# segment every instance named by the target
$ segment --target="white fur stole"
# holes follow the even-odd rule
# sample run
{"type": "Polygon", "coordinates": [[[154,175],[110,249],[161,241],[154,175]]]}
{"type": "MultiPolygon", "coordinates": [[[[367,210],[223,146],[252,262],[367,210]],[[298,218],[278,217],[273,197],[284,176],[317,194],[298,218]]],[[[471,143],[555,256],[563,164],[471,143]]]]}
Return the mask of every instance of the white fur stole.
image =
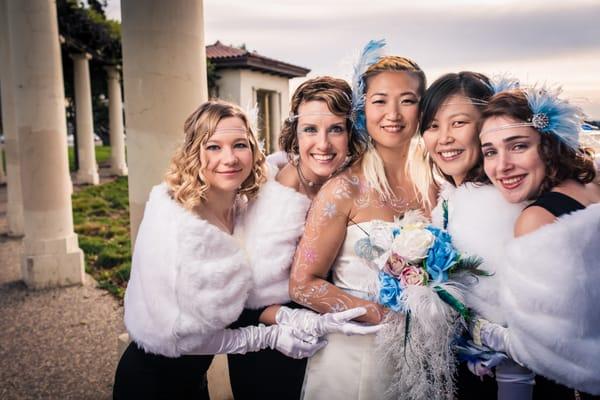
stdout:
{"type": "Polygon", "coordinates": [[[498,323],[504,323],[503,311],[498,297],[499,279],[505,259],[504,249],[507,242],[513,238],[513,227],[525,204],[509,204],[495,187],[491,185],[477,185],[470,183],[465,183],[457,188],[451,187],[443,188],[440,200],[433,214],[435,224],[442,227],[441,212],[441,203],[444,198],[448,200],[448,231],[452,238],[453,245],[465,256],[478,256],[484,261],[480,268],[492,274],[488,276],[475,277],[471,276],[457,277],[460,282],[469,285],[465,291],[465,304],[473,308],[485,318],[498,323]]]}
{"type": "Polygon", "coordinates": [[[507,247],[505,268],[502,275],[502,301],[506,308],[506,316],[510,337],[510,350],[519,361],[537,373],[567,386],[593,394],[600,394],[600,204],[596,204],[562,217],[555,222],[514,240],[507,247]]]}
{"type": "Polygon", "coordinates": [[[304,230],[306,214],[310,205],[310,199],[304,195],[280,184],[273,179],[269,179],[261,188],[256,199],[252,200],[248,205],[247,212],[241,217],[236,226],[236,237],[242,241],[251,264],[253,284],[245,307],[254,309],[273,304],[282,304],[290,301],[289,292],[289,279],[290,269],[298,241],[304,230]]]}
{"type": "Polygon", "coordinates": [[[213,332],[223,329],[236,320],[243,309],[251,283],[250,270],[244,253],[233,238],[182,207],[169,196],[166,184],[161,184],[152,189],[139,230],[134,250],[131,275],[125,297],[125,324],[132,339],[148,352],[174,357],[190,352],[213,332]]]}

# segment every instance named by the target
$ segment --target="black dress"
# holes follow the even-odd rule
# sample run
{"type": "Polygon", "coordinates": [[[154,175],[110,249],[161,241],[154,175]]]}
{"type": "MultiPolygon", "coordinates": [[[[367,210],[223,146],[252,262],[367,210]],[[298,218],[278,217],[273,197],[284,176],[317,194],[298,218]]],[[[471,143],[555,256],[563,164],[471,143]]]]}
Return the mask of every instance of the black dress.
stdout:
{"type": "MultiPolygon", "coordinates": [[[[533,400],[558,399],[556,400],[579,399],[585,400],[588,399],[600,399],[600,396],[594,396],[584,393],[576,391],[540,376],[536,376],[536,383],[534,387],[533,396],[533,400]]],[[[571,213],[580,210],[585,209],[585,206],[571,197],[562,193],[550,191],[543,194],[534,202],[527,207],[537,206],[546,210],[558,218],[563,215],[571,213]]]]}
{"type": "MultiPolygon", "coordinates": [[[[228,354],[228,360],[229,376],[235,400],[246,399],[271,399],[292,400],[300,398],[307,361],[307,359],[294,359],[286,356],[276,350],[267,349],[244,354],[228,354]]],[[[265,307],[257,310],[245,309],[237,320],[230,328],[236,328],[253,325],[258,325],[260,316],[265,307]]],[[[294,303],[287,303],[286,307],[294,308],[301,307],[294,303]]]]}
{"type": "Polygon", "coordinates": [[[171,358],[155,354],[147,353],[132,341],[121,358],[116,371],[113,392],[113,400],[136,399],[164,400],[171,399],[209,400],[209,397],[206,374],[214,355],[186,355],[175,358],[171,358]]]}

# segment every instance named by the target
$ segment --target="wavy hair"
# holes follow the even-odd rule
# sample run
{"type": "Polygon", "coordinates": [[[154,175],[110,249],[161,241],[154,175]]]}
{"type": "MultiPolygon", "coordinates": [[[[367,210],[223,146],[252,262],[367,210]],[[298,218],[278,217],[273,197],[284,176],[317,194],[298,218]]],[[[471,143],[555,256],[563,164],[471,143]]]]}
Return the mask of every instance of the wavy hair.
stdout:
{"type": "MultiPolygon", "coordinates": [[[[538,192],[538,196],[550,190],[567,179],[572,179],[583,184],[593,182],[597,174],[593,158],[593,150],[581,146],[574,148],[562,141],[553,132],[543,133],[536,129],[540,135],[540,144],[538,148],[539,155],[546,168],[546,175],[542,181],[538,192]]],[[[500,93],[492,97],[483,111],[482,121],[495,116],[507,116],[525,122],[531,121],[533,114],[528,102],[527,96],[523,90],[519,89],[500,93]]]]}
{"type": "MultiPolygon", "coordinates": [[[[410,141],[405,168],[405,172],[411,179],[414,191],[420,203],[431,209],[431,204],[429,196],[430,188],[433,183],[433,178],[428,155],[422,137],[417,129],[410,141]]],[[[405,72],[418,79],[418,94],[421,98],[425,92],[426,82],[425,74],[415,62],[407,58],[398,56],[383,56],[366,70],[362,78],[365,83],[365,95],[368,88],[369,78],[383,72],[405,72]]],[[[386,176],[383,160],[371,142],[369,142],[361,163],[362,170],[369,185],[386,198],[392,198],[394,195],[386,176]]]]}
{"type": "MultiPolygon", "coordinates": [[[[346,118],[346,130],[349,135],[348,151],[352,162],[359,158],[364,151],[365,147],[365,143],[355,133],[353,129],[353,124],[350,118],[352,107],[351,99],[352,93],[350,86],[346,81],[328,76],[323,76],[307,80],[300,85],[295,91],[291,100],[291,108],[290,115],[297,116],[300,107],[303,103],[311,101],[322,101],[326,104],[330,112],[337,116],[346,118]]],[[[287,118],[284,122],[279,139],[280,148],[287,153],[290,160],[299,155],[299,148],[297,132],[298,118],[287,118]]]]}
{"type": "Polygon", "coordinates": [[[238,194],[245,195],[249,199],[254,197],[258,191],[261,184],[266,181],[265,158],[259,147],[246,115],[237,105],[219,100],[211,100],[200,105],[186,120],[184,124],[184,140],[182,145],[176,150],[165,178],[171,196],[186,209],[192,210],[201,203],[210,187],[202,178],[202,173],[207,167],[201,163],[201,152],[204,145],[214,133],[218,124],[223,118],[236,117],[242,120],[248,133],[248,138],[253,156],[253,166],[250,174],[240,187],[238,194]]]}

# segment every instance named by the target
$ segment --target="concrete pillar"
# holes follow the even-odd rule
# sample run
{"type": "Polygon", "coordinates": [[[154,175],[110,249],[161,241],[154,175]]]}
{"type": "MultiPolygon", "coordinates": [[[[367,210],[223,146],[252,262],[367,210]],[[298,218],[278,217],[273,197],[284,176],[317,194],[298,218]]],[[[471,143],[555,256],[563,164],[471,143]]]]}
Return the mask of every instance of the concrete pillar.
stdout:
{"type": "Polygon", "coordinates": [[[105,69],[107,73],[107,78],[109,102],[109,129],[111,150],[110,167],[111,174],[119,176],[127,176],[128,172],[125,154],[125,145],[123,123],[123,109],[119,69],[115,66],[107,66],[105,69]]]}
{"type": "Polygon", "coordinates": [[[92,57],[87,53],[69,55],[73,61],[75,98],[75,110],[77,142],[77,147],[79,166],[75,179],[76,183],[97,185],[99,181],[98,167],[96,162],[95,153],[91,87],[89,69],[89,61],[92,57]]]}
{"type": "Polygon", "coordinates": [[[269,95],[269,105],[270,109],[269,111],[270,119],[269,124],[270,122],[270,152],[276,151],[278,147],[277,143],[281,126],[281,115],[280,92],[270,92],[269,95]]]}
{"type": "Polygon", "coordinates": [[[49,0],[8,0],[8,19],[10,23],[10,45],[14,83],[14,101],[16,112],[16,126],[19,140],[25,235],[22,262],[22,276],[28,287],[37,288],[81,284],[84,278],[83,252],[78,248],[78,241],[73,229],[71,198],[71,184],[69,176],[67,155],[65,103],[55,1],[49,0]]]}
{"type": "Polygon", "coordinates": [[[7,198],[7,232],[9,236],[20,236],[24,235],[23,206],[19,159],[19,146],[16,128],[14,100],[14,83],[11,65],[12,59],[9,40],[9,21],[7,17],[7,0],[0,0],[0,61],[0,79],[2,106],[2,115],[4,139],[4,149],[6,168],[7,198]]]}
{"type": "Polygon", "coordinates": [[[4,157],[3,153],[4,145],[2,144],[0,144],[0,184],[5,184],[6,182],[6,174],[4,170],[4,157]]]}
{"type": "Polygon", "coordinates": [[[162,181],[175,149],[183,140],[183,122],[203,102],[207,100],[207,89],[202,0],[129,0],[121,2],[123,63],[129,180],[130,217],[133,242],[151,188],[162,181]]]}

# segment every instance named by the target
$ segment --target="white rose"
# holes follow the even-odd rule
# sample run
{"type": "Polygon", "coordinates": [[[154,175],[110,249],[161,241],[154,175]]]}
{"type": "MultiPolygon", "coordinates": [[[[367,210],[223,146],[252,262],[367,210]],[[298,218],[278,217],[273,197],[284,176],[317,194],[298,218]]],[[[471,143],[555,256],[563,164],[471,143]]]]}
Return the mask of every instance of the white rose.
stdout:
{"type": "Polygon", "coordinates": [[[435,238],[433,234],[427,230],[423,229],[403,229],[401,233],[393,240],[391,251],[401,256],[410,263],[417,263],[426,257],[427,253],[435,238]]]}

